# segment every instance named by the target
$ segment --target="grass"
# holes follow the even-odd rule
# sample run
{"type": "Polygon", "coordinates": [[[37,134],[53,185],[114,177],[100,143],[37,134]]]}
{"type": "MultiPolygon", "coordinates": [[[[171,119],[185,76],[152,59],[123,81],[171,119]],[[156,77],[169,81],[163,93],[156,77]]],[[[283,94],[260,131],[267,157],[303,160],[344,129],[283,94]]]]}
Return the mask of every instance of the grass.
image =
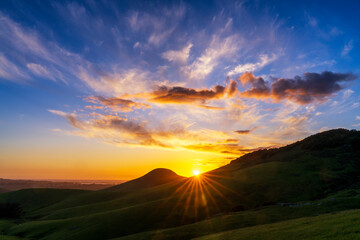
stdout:
{"type": "Polygon", "coordinates": [[[28,239],[17,237],[19,236],[13,236],[3,235],[3,232],[4,230],[13,226],[16,225],[16,224],[9,220],[0,220],[0,240],[26,240],[28,239]]]}
{"type": "Polygon", "coordinates": [[[92,191],[81,190],[65,189],[48,189],[42,188],[44,189],[27,189],[11,192],[0,194],[0,202],[4,203],[9,202],[19,203],[24,210],[24,211],[29,212],[42,208],[43,208],[61,201],[74,196],[92,191]]]}
{"type": "Polygon", "coordinates": [[[303,239],[322,240],[353,240],[360,239],[360,210],[353,210],[351,211],[346,211],[334,214],[327,214],[319,216],[303,218],[276,223],[244,228],[208,235],[196,239],[201,240],[216,240],[220,239],[235,240],[271,240],[275,239],[280,240],[292,240],[290,239],[299,240],[303,239]]]}
{"type": "Polygon", "coordinates": [[[115,240],[123,240],[168,239],[188,239],[219,232],[241,228],[266,224],[300,218],[306,216],[314,216],[329,213],[335,213],[347,209],[360,208],[360,196],[350,198],[341,198],[333,200],[321,200],[313,202],[310,202],[310,206],[303,203],[297,207],[292,207],[270,206],[259,209],[232,213],[221,215],[202,221],[182,226],[171,228],[145,232],[118,238],[115,240]]]}
{"type": "Polygon", "coordinates": [[[28,239],[18,237],[16,236],[12,236],[0,235],[0,240],[26,240],[28,239]]]}

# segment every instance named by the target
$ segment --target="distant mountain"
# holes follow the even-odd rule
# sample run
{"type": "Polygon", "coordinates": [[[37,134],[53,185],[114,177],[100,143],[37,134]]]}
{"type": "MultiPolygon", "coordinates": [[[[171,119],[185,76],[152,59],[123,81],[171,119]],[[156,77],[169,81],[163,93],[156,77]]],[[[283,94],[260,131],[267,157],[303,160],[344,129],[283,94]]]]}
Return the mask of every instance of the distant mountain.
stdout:
{"type": "Polygon", "coordinates": [[[163,168],[158,168],[149,172],[143,176],[139,178],[129,181],[103,190],[106,191],[114,191],[121,192],[125,193],[138,190],[152,187],[176,181],[184,180],[186,178],[176,174],[176,173],[171,170],[163,168]]]}
{"type": "MultiPolygon", "coordinates": [[[[341,129],[336,129],[316,134],[294,143],[280,148],[256,151],[240,157],[229,164],[196,177],[184,178],[167,169],[156,169],[137,179],[99,191],[47,189],[29,189],[0,194],[0,205],[21,207],[24,213],[20,225],[16,219],[11,221],[3,230],[4,234],[44,240],[49,239],[86,240],[111,239],[189,239],[217,232],[304,217],[353,209],[360,209],[360,131],[341,129]]],[[[357,224],[351,233],[358,230],[357,224]]],[[[330,230],[333,226],[322,226],[330,230]]]]}
{"type": "Polygon", "coordinates": [[[110,187],[120,182],[125,182],[123,181],[114,181],[112,182],[108,181],[98,182],[92,181],[88,181],[80,182],[76,180],[72,181],[66,180],[68,181],[64,181],[36,180],[26,180],[10,179],[6,179],[0,178],[0,193],[5,192],[14,191],[23,189],[36,188],[46,188],[67,189],[71,189],[94,190],[98,190],[110,187]]]}

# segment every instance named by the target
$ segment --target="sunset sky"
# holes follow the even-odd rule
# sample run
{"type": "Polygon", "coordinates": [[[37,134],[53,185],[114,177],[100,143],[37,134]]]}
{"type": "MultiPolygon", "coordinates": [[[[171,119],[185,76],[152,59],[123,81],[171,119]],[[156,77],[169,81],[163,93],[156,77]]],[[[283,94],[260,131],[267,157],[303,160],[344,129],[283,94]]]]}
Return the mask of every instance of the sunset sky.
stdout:
{"type": "Polygon", "coordinates": [[[158,167],[170,168],[180,175],[189,176],[196,170],[203,172],[216,168],[243,154],[260,148],[281,146],[321,131],[334,128],[360,129],[360,86],[358,76],[360,72],[360,34],[359,1],[282,1],[153,1],[39,1],[13,1],[1,0],[0,8],[0,178],[49,179],[132,179],[158,167]]]}

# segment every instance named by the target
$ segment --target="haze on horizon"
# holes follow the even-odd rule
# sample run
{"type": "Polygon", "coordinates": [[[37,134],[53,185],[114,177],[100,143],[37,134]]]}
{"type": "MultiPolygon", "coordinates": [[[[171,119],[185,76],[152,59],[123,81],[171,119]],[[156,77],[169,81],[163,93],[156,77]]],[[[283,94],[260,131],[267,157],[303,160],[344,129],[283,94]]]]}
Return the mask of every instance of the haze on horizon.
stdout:
{"type": "Polygon", "coordinates": [[[360,129],[360,86],[358,80],[360,62],[359,39],[360,20],[357,16],[358,1],[351,1],[340,4],[336,1],[328,1],[325,7],[321,1],[300,1],[296,3],[284,1],[206,1],[178,1],[152,3],[148,1],[5,1],[0,4],[0,178],[45,179],[132,179],[158,167],[173,169],[178,175],[188,176],[216,168],[243,154],[265,147],[281,146],[320,131],[336,128],[360,129]]]}

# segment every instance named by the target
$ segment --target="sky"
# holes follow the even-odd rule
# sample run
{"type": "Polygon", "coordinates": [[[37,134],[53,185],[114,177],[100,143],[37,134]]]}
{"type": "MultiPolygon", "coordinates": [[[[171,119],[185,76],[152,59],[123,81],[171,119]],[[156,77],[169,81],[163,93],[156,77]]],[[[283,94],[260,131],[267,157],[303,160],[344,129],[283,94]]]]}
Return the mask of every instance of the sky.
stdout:
{"type": "Polygon", "coordinates": [[[196,170],[203,172],[219,167],[242,155],[255,150],[282,146],[315,133],[335,128],[360,129],[360,63],[359,38],[360,20],[358,13],[359,1],[300,1],[56,1],[30,1],[2,0],[0,4],[0,177],[28,179],[132,179],[158,167],[170,168],[180,175],[189,176],[196,170]]]}

